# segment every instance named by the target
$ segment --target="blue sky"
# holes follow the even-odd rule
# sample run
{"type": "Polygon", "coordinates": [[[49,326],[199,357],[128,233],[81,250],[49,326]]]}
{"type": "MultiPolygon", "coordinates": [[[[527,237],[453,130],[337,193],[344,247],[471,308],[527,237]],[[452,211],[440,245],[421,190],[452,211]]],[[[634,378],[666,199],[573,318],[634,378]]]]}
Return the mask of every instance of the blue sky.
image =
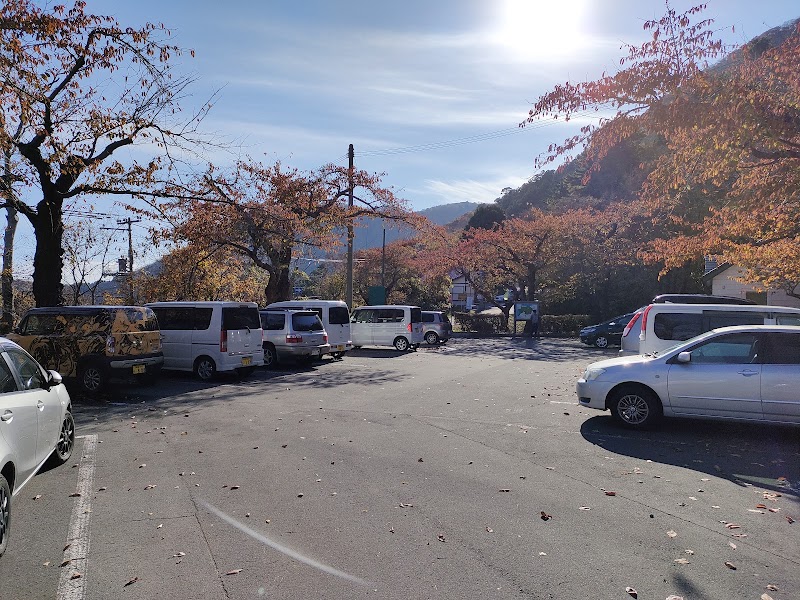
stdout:
{"type": "MultiPolygon", "coordinates": [[[[563,140],[577,123],[538,123],[534,128],[517,129],[533,102],[558,82],[593,78],[618,68],[622,44],[644,41],[643,23],[664,14],[664,0],[414,0],[387,2],[376,0],[255,1],[158,0],[116,1],[89,0],[87,11],[115,16],[123,26],[159,21],[171,29],[176,44],[195,50],[195,59],[183,56],[176,70],[198,78],[185,107],[200,105],[219,89],[215,105],[202,127],[255,158],[308,170],[330,162],[345,164],[348,143],[354,143],[357,168],[386,174],[383,180],[415,209],[462,201],[492,202],[504,187],[518,187],[535,173],[534,160],[551,143],[563,140]]],[[[714,19],[722,40],[738,45],[767,29],[800,16],[798,1],[707,0],[706,16],[714,19]]],[[[107,200],[99,200],[100,210],[125,216],[107,200]]],[[[232,161],[231,154],[221,153],[207,157],[221,163],[232,161]]],[[[672,6],[681,13],[695,2],[673,1],[672,6]]]]}

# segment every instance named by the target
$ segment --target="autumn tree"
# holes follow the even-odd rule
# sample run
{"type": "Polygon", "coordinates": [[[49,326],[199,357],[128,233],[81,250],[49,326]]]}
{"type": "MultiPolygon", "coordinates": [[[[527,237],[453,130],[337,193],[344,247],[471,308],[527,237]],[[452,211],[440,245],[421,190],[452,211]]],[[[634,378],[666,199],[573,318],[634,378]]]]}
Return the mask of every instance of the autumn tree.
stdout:
{"type": "Polygon", "coordinates": [[[747,268],[752,279],[791,287],[799,267],[786,259],[800,242],[800,78],[800,34],[797,22],[775,35],[776,45],[765,36],[739,49],[719,64],[710,65],[727,51],[714,35],[711,20],[700,17],[704,4],[679,14],[668,5],[663,18],[643,24],[653,37],[641,46],[629,46],[620,71],[593,81],[561,84],[540,98],[530,112],[526,124],[542,118],[569,118],[588,109],[613,111],[613,115],[581,128],[579,133],[550,148],[542,163],[583,150],[590,166],[584,179],[589,179],[602,160],[620,144],[637,136],[657,136],[667,150],[655,161],[639,192],[640,206],[648,212],[658,239],[641,254],[648,261],[664,260],[667,270],[709,253],[747,268]]]}
{"type": "Polygon", "coordinates": [[[250,261],[231,249],[223,246],[209,246],[197,247],[190,244],[167,252],[158,262],[158,270],[152,274],[144,271],[135,274],[137,295],[137,301],[141,303],[156,301],[193,300],[227,300],[260,302],[266,279],[264,272],[254,267],[250,261]]]}
{"type": "Polygon", "coordinates": [[[172,165],[169,150],[195,143],[195,127],[207,108],[178,122],[174,120],[179,111],[178,100],[190,80],[172,77],[170,62],[181,50],[166,42],[170,33],[161,25],[147,24],[139,29],[120,26],[112,17],[85,13],[85,1],[75,1],[70,8],[59,5],[42,7],[32,0],[6,0],[0,7],[0,152],[20,156],[13,178],[36,190],[36,204],[30,205],[20,198],[6,195],[2,206],[11,206],[30,221],[36,236],[33,291],[38,307],[62,303],[63,233],[63,203],[86,194],[153,194],[159,171],[172,165]],[[113,160],[120,149],[139,143],[146,152],[156,153],[150,160],[113,160]]]}
{"type": "Polygon", "coordinates": [[[83,219],[65,222],[65,229],[62,241],[67,279],[68,302],[72,305],[79,305],[85,297],[92,304],[96,304],[102,299],[98,292],[104,277],[117,268],[112,257],[114,236],[112,231],[102,229],[91,219],[83,219]]]}
{"type": "Polygon", "coordinates": [[[222,172],[212,167],[190,187],[175,187],[169,191],[176,197],[160,204],[157,209],[175,228],[164,234],[192,244],[198,248],[223,247],[248,259],[257,267],[267,272],[269,277],[264,291],[267,303],[289,299],[291,295],[291,265],[294,258],[311,249],[335,250],[343,244],[343,234],[348,224],[363,216],[377,216],[390,219],[415,220],[390,190],[381,186],[379,176],[360,171],[353,172],[354,207],[347,206],[350,183],[347,169],[330,164],[308,174],[284,167],[279,163],[269,166],[250,161],[240,161],[230,171],[222,172]]]}

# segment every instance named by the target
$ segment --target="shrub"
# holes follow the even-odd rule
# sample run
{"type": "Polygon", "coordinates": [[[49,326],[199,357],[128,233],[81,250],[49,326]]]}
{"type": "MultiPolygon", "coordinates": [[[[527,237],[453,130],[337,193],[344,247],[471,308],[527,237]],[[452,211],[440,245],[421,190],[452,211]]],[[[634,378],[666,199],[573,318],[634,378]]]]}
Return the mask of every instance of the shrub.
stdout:
{"type": "Polygon", "coordinates": [[[454,313],[457,328],[461,331],[472,332],[483,334],[499,333],[508,331],[507,324],[502,314],[500,315],[489,315],[465,313],[454,313]]]}

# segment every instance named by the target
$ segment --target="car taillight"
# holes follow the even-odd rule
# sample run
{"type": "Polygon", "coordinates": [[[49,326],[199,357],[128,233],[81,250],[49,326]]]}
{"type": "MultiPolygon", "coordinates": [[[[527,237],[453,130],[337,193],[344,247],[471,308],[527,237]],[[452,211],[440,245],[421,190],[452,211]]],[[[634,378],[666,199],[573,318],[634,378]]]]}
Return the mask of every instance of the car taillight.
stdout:
{"type": "Polygon", "coordinates": [[[625,327],[623,333],[623,337],[626,337],[629,333],[632,328],[640,317],[642,313],[635,313],[634,315],[625,327]]]}
{"type": "Polygon", "coordinates": [[[652,308],[653,305],[649,305],[644,311],[642,315],[641,331],[639,337],[640,340],[644,340],[646,335],[646,331],[648,314],[652,308]]]}
{"type": "Polygon", "coordinates": [[[325,334],[323,336],[323,343],[327,343],[328,341],[328,336],[329,335],[325,334]]]}
{"type": "Polygon", "coordinates": [[[116,345],[116,341],[113,335],[108,335],[106,341],[106,350],[108,354],[114,354],[115,352],[116,345]]]}
{"type": "Polygon", "coordinates": [[[227,352],[228,345],[227,342],[227,330],[222,329],[220,335],[220,351],[223,352],[227,352]]]}
{"type": "Polygon", "coordinates": [[[412,331],[412,325],[410,322],[407,326],[407,330],[410,334],[412,331]]]}
{"type": "Polygon", "coordinates": [[[286,343],[298,343],[302,342],[302,336],[298,334],[287,334],[286,337],[286,343]]]}

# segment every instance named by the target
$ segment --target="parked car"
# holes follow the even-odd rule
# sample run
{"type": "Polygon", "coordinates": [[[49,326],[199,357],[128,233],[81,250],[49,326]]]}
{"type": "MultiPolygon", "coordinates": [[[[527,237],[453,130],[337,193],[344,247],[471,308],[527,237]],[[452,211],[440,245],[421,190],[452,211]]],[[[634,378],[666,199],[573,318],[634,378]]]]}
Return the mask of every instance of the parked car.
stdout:
{"type": "Polygon", "coordinates": [[[330,352],[334,358],[343,358],[346,352],[352,349],[352,342],[349,310],[345,302],[334,300],[324,300],[316,299],[299,299],[291,301],[285,301],[272,303],[266,308],[282,308],[298,310],[312,310],[318,314],[328,335],[328,341],[331,347],[330,352]]]}
{"type": "Polygon", "coordinates": [[[71,411],[71,401],[60,375],[55,371],[47,371],[18,345],[4,338],[0,338],[0,556],[8,548],[13,500],[48,459],[57,465],[65,463],[71,456],[74,444],[74,423],[71,411]]]}
{"type": "Polygon", "coordinates": [[[154,313],[150,308],[134,306],[65,306],[59,307],[35,308],[27,311],[17,328],[7,337],[21,346],[46,368],[55,370],[66,378],[75,378],[83,390],[89,393],[96,393],[106,386],[110,377],[131,377],[152,381],[158,376],[164,362],[159,325],[154,313]]]}
{"type": "Polygon", "coordinates": [[[684,304],[662,303],[648,305],[636,313],[623,332],[621,347],[621,354],[644,354],[655,351],[662,351],[678,342],[683,341],[715,328],[738,325],[800,325],[800,308],[759,305],[704,304],[684,304]]]}
{"type": "Polygon", "coordinates": [[[157,315],[163,341],[164,369],[194,372],[197,377],[206,381],[211,379],[219,372],[235,372],[243,376],[252,373],[255,368],[263,365],[262,333],[257,304],[253,302],[210,301],[200,302],[183,301],[179,302],[159,302],[147,304],[157,315]]]}
{"type": "Polygon", "coordinates": [[[588,345],[592,345],[601,348],[605,348],[612,344],[620,344],[623,331],[625,327],[632,318],[634,313],[627,314],[618,316],[604,322],[581,329],[579,335],[582,342],[588,345]]]}
{"type": "Polygon", "coordinates": [[[437,311],[421,311],[423,327],[423,338],[428,344],[433,345],[441,343],[446,343],[452,335],[452,326],[448,318],[443,312],[437,311]]]}
{"type": "Polygon", "coordinates": [[[386,346],[394,346],[398,351],[416,350],[423,340],[423,332],[421,310],[418,306],[398,305],[381,305],[379,306],[364,306],[354,309],[351,315],[351,331],[354,348],[367,345],[386,346]]]}
{"type": "Polygon", "coordinates": [[[662,294],[654,297],[650,302],[653,303],[706,304],[722,304],[745,305],[754,305],[758,303],[749,300],[735,297],[704,294],[662,294]]]}
{"type": "Polygon", "coordinates": [[[725,327],[712,330],[659,353],[620,357],[589,364],[576,386],[579,404],[600,410],[610,410],[613,417],[630,427],[641,428],[654,424],[662,417],[699,417],[800,424],[800,327],[768,325],[725,327]]]}
{"type": "Polygon", "coordinates": [[[310,362],[330,352],[330,345],[328,341],[328,335],[318,314],[313,311],[277,309],[263,309],[259,311],[263,332],[264,365],[268,368],[273,368],[280,362],[288,358],[304,362],[310,362]]]}

